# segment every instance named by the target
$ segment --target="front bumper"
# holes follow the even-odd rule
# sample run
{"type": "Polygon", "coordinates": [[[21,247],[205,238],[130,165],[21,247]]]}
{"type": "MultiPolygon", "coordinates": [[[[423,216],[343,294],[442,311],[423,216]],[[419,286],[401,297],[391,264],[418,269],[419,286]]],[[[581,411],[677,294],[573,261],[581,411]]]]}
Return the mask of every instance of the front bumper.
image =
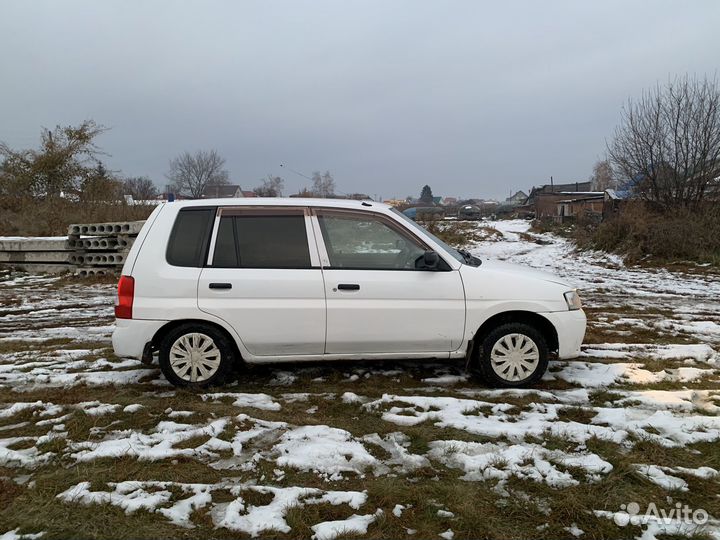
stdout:
{"type": "Polygon", "coordinates": [[[126,319],[116,319],[115,324],[115,329],[112,336],[112,341],[115,354],[119,357],[126,358],[142,359],[146,344],[150,342],[160,328],[168,323],[165,321],[126,319]]]}
{"type": "Polygon", "coordinates": [[[586,317],[584,312],[581,308],[580,310],[544,313],[542,315],[552,322],[557,332],[559,348],[558,353],[559,359],[570,359],[579,357],[586,329],[586,317]]]}

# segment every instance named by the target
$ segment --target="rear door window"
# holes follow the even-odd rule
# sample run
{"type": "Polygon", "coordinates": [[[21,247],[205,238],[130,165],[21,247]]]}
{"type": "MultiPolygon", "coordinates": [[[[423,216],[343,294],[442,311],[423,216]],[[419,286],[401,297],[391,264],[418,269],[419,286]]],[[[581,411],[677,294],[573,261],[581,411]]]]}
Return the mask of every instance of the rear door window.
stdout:
{"type": "Polygon", "coordinates": [[[304,214],[286,212],[275,214],[269,212],[261,213],[250,211],[246,213],[239,211],[237,215],[223,215],[219,224],[212,264],[215,267],[260,268],[311,268],[311,263],[304,214]]]}

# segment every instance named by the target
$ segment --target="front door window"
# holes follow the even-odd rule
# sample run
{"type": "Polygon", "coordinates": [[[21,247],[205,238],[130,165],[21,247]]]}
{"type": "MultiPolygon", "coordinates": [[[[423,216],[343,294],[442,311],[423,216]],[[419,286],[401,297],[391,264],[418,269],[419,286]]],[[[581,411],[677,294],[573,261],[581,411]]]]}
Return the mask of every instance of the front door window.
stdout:
{"type": "Polygon", "coordinates": [[[318,220],[321,228],[331,268],[337,268],[375,270],[415,270],[426,250],[418,241],[387,223],[372,216],[325,212],[319,212],[318,220]]]}

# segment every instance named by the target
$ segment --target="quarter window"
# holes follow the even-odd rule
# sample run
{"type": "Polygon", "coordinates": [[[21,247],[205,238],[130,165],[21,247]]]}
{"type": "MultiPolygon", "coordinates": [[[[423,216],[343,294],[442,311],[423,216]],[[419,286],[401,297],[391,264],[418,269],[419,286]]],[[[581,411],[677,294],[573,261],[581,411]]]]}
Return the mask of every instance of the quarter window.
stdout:
{"type": "Polygon", "coordinates": [[[343,268],[387,270],[415,270],[418,259],[425,253],[425,248],[414,239],[404,234],[382,221],[371,216],[365,216],[322,213],[318,217],[331,267],[336,268],[343,268]]]}
{"type": "Polygon", "coordinates": [[[236,215],[221,218],[218,230],[213,258],[213,267],[264,268],[307,268],[311,266],[304,215],[236,215]]]}
{"type": "Polygon", "coordinates": [[[172,265],[186,267],[202,267],[207,253],[207,241],[210,235],[213,219],[216,208],[202,208],[200,209],[186,209],[180,210],[175,221],[168,244],[166,255],[167,262],[172,265]]]}

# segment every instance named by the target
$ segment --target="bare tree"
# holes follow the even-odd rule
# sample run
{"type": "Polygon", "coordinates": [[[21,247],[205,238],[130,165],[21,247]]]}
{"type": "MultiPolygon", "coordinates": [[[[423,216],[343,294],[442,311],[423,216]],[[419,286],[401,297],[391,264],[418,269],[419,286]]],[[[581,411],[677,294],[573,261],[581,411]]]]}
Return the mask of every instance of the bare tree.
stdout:
{"type": "Polygon", "coordinates": [[[133,199],[137,201],[156,199],[158,191],[155,185],[149,177],[131,177],[131,178],[127,178],[122,181],[123,195],[131,195],[133,199]]]}
{"type": "Polygon", "coordinates": [[[335,182],[333,177],[329,171],[326,171],[323,175],[318,171],[313,173],[312,180],[313,184],[311,190],[314,196],[324,198],[332,197],[335,193],[335,182]]]}
{"type": "Polygon", "coordinates": [[[710,194],[718,195],[714,187],[720,174],[720,90],[716,80],[684,77],[670,81],[667,85],[645,92],[638,101],[630,100],[622,112],[620,127],[616,128],[614,139],[608,146],[610,160],[637,196],[660,204],[665,207],[677,205],[696,206],[710,194]]]}
{"type": "Polygon", "coordinates": [[[610,189],[614,189],[618,186],[612,166],[609,160],[605,159],[596,162],[593,167],[593,172],[590,178],[593,186],[593,190],[598,191],[604,191],[610,189]]]}
{"type": "Polygon", "coordinates": [[[200,150],[194,153],[185,152],[170,161],[170,170],[166,176],[171,181],[173,188],[179,193],[186,194],[193,198],[200,198],[208,185],[229,184],[229,173],[224,169],[225,161],[215,150],[205,151],[200,150]]]}
{"type": "Polygon", "coordinates": [[[261,197],[281,197],[284,186],[284,181],[281,177],[269,175],[264,179],[262,180],[262,184],[254,189],[254,192],[261,197]]]}

